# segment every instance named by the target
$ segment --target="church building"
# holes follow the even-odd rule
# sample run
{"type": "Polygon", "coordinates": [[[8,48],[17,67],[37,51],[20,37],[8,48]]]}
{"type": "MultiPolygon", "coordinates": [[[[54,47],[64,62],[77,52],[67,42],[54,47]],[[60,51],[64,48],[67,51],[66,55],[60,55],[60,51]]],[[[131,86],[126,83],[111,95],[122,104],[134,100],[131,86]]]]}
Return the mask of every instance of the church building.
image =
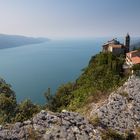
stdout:
{"type": "Polygon", "coordinates": [[[125,44],[120,43],[117,39],[112,39],[114,40],[109,41],[103,45],[103,52],[111,52],[115,55],[125,54],[129,52],[130,48],[130,37],[128,33],[125,38],[125,44]]]}

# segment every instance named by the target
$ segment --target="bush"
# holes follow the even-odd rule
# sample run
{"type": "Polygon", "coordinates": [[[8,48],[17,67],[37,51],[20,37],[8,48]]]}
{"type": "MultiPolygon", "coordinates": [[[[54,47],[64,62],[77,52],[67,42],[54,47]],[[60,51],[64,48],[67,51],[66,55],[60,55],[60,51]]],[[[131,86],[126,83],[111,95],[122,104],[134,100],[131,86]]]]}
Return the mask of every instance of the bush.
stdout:
{"type": "Polygon", "coordinates": [[[72,92],[74,89],[74,84],[72,83],[67,83],[67,84],[60,86],[57,91],[54,97],[53,98],[49,92],[49,89],[48,92],[45,93],[45,96],[47,100],[47,106],[50,110],[55,111],[61,111],[61,109],[67,107],[67,104],[68,106],[70,102],[73,97],[71,96],[73,96],[72,92]]]}
{"type": "Polygon", "coordinates": [[[18,122],[16,121],[24,121],[30,119],[32,117],[34,117],[32,116],[40,111],[40,107],[39,106],[34,104],[28,99],[24,101],[23,101],[19,104],[17,108],[18,108],[18,110],[16,116],[14,120],[14,121],[18,122]]]}
{"type": "Polygon", "coordinates": [[[135,65],[131,68],[135,71],[140,70],[140,64],[136,64],[138,65],[135,65]]]}
{"type": "Polygon", "coordinates": [[[11,90],[10,86],[5,83],[5,81],[1,80],[0,83],[0,124],[2,124],[3,122],[3,124],[7,122],[10,123],[15,115],[16,111],[17,101],[16,103],[15,93],[11,90]]]}
{"type": "Polygon", "coordinates": [[[107,130],[102,132],[102,136],[101,134],[102,140],[128,140],[125,138],[126,137],[118,133],[114,130],[110,129],[107,130]]]}
{"type": "Polygon", "coordinates": [[[12,90],[10,85],[6,84],[6,82],[4,80],[0,79],[0,124],[11,123],[15,121],[23,121],[29,119],[36,113],[40,111],[40,106],[34,104],[29,100],[22,101],[19,105],[18,103],[17,105],[16,98],[14,91],[12,90]]]}
{"type": "Polygon", "coordinates": [[[140,64],[136,64],[138,65],[134,65],[132,68],[132,70],[133,70],[135,75],[138,76],[140,76],[140,64]]]}

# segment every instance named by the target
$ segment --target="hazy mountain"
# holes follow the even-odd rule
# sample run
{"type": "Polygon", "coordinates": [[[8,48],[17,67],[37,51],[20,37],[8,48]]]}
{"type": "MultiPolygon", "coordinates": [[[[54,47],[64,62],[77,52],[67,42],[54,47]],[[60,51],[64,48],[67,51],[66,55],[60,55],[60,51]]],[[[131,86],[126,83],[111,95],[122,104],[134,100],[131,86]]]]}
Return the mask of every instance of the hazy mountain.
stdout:
{"type": "Polygon", "coordinates": [[[140,41],[132,45],[133,48],[140,48],[140,41]]]}
{"type": "Polygon", "coordinates": [[[131,47],[132,49],[135,48],[140,48],[140,37],[138,37],[134,39],[133,40],[131,47]]]}
{"type": "Polygon", "coordinates": [[[0,34],[0,49],[9,48],[23,46],[21,45],[35,44],[45,42],[50,40],[47,38],[39,38],[29,37],[17,35],[10,35],[0,34]]]}

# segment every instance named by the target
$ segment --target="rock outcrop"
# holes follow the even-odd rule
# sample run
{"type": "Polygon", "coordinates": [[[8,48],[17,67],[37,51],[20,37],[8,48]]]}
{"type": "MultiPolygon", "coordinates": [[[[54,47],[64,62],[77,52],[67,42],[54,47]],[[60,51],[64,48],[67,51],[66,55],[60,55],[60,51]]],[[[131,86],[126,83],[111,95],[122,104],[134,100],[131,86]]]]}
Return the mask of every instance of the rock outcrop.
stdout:
{"type": "Polygon", "coordinates": [[[14,124],[9,124],[6,126],[0,126],[0,140],[26,140],[30,139],[37,140],[101,140],[102,132],[108,130],[105,128],[110,128],[122,134],[124,134],[126,131],[135,132],[135,128],[140,128],[140,78],[135,76],[131,76],[126,83],[116,91],[110,94],[107,100],[106,100],[100,104],[93,104],[91,114],[90,112],[90,117],[94,117],[97,116],[99,120],[99,125],[94,125],[92,124],[82,116],[77,113],[64,111],[61,113],[56,113],[48,112],[43,110],[39,113],[35,115],[32,119],[22,122],[18,122],[14,124]]]}
{"type": "Polygon", "coordinates": [[[93,139],[99,140],[101,139],[98,131],[95,127],[88,122],[85,118],[81,116],[77,113],[69,112],[64,112],[56,114],[55,113],[51,113],[44,111],[42,111],[36,115],[32,120],[25,121],[23,122],[24,123],[18,122],[12,125],[10,125],[3,127],[1,125],[0,130],[0,140],[26,140],[30,139],[37,140],[35,139],[48,140],[95,140],[93,139]]]}
{"type": "Polygon", "coordinates": [[[133,131],[134,129],[135,128],[140,126],[140,78],[135,76],[131,76],[128,80],[129,81],[125,82],[123,86],[121,87],[116,91],[112,93],[111,94],[107,100],[100,106],[97,107],[92,109],[91,115],[95,115],[96,114],[99,118],[102,125],[109,128],[116,130],[119,132],[124,133],[129,130],[129,131],[133,131]]]}

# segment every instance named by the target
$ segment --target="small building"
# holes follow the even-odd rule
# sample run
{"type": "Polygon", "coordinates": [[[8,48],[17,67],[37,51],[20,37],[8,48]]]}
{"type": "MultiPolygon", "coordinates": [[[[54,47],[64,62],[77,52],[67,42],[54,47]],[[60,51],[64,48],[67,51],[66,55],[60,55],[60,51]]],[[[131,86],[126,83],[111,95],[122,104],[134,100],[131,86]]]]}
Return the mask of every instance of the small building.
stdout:
{"type": "Polygon", "coordinates": [[[133,51],[126,53],[126,64],[130,67],[131,67],[137,64],[140,64],[140,50],[136,50],[134,51],[133,51]]]}
{"type": "Polygon", "coordinates": [[[125,44],[120,43],[117,39],[112,39],[114,40],[109,41],[103,45],[103,52],[111,52],[115,55],[125,54],[125,53],[129,52],[130,44],[130,37],[128,33],[127,36],[125,38],[125,44]]]}

